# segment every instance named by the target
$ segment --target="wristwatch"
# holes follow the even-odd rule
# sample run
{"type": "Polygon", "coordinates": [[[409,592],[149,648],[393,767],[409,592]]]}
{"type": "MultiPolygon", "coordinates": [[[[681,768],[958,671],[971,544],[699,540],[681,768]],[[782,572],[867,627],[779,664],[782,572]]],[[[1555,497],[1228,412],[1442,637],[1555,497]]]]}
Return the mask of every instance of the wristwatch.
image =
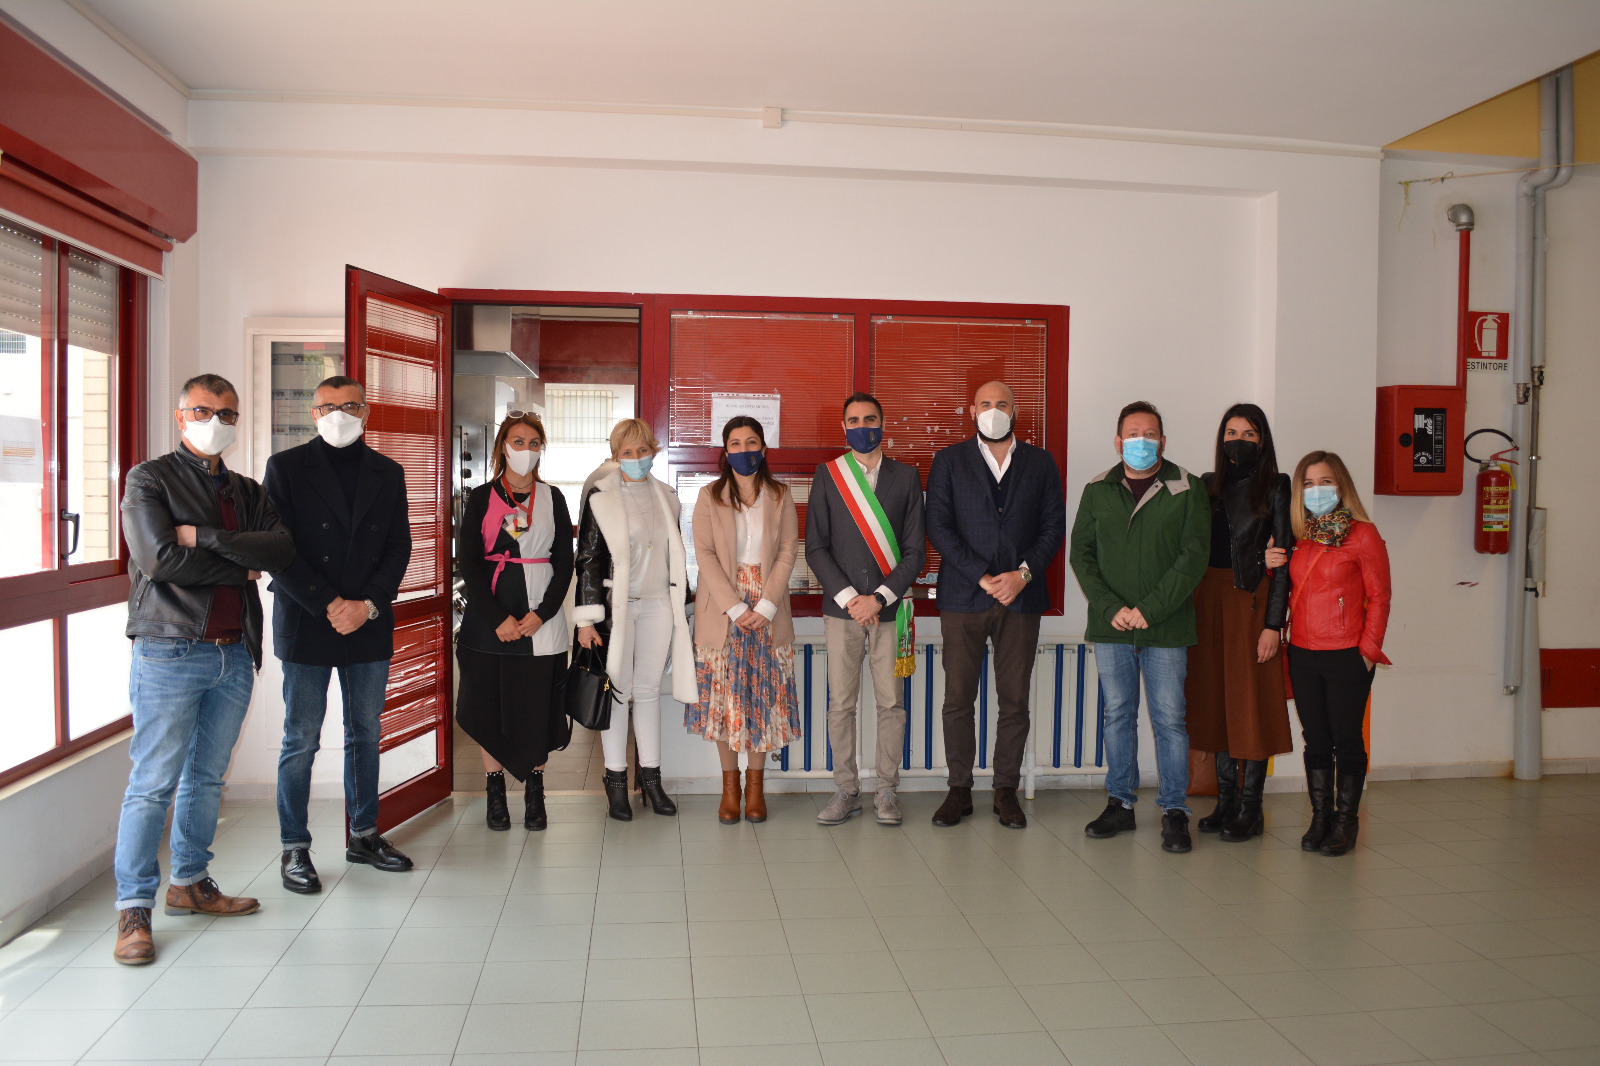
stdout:
{"type": "Polygon", "coordinates": [[[873,598],[880,604],[880,607],[884,607],[888,606],[887,600],[884,597],[881,592],[875,590],[872,594],[873,598]]]}
{"type": "Polygon", "coordinates": [[[1033,576],[1026,562],[1022,562],[1018,568],[1025,583],[1033,581],[1033,576]]]}
{"type": "Polygon", "coordinates": [[[367,616],[368,620],[376,620],[379,615],[379,610],[376,604],[370,599],[364,600],[367,610],[367,616]]]}

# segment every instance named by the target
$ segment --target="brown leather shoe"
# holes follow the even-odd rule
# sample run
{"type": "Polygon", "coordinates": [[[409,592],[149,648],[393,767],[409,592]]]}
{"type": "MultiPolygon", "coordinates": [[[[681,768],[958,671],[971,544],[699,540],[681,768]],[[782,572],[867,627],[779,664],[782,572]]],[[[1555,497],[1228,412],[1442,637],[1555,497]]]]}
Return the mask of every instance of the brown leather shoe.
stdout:
{"type": "Polygon", "coordinates": [[[232,897],[223,894],[213,879],[208,877],[197,883],[186,886],[169,885],[165,903],[165,911],[167,915],[202,914],[213,916],[239,916],[253,913],[259,909],[259,900],[248,897],[232,897]]]}
{"type": "Polygon", "coordinates": [[[944,801],[934,814],[931,820],[935,826],[952,827],[959,824],[963,816],[972,814],[974,810],[971,797],[971,787],[951,786],[944,801]]]}
{"type": "Polygon", "coordinates": [[[141,965],[151,963],[155,956],[151,926],[150,908],[133,907],[119,910],[118,935],[113,954],[114,961],[126,965],[141,965]]]}
{"type": "Polygon", "coordinates": [[[753,823],[761,823],[767,819],[767,808],[764,793],[764,768],[750,768],[745,773],[745,793],[744,797],[745,819],[753,823]]]}
{"type": "Polygon", "coordinates": [[[723,825],[736,825],[740,820],[741,789],[740,782],[740,773],[737,769],[732,771],[722,771],[723,791],[718,813],[719,820],[723,825]]]}
{"type": "Polygon", "coordinates": [[[993,809],[1002,826],[1009,828],[1024,828],[1027,824],[1027,820],[1018,800],[1016,788],[1011,787],[997,787],[994,791],[993,809]]]}

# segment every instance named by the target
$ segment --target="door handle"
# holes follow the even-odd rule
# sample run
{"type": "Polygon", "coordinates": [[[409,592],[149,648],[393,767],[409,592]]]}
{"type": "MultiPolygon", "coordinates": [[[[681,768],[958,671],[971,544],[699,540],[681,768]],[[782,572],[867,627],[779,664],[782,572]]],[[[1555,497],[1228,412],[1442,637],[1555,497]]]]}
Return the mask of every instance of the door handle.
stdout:
{"type": "Polygon", "coordinates": [[[64,509],[59,512],[59,519],[63,522],[70,523],[72,531],[71,547],[64,553],[68,558],[78,550],[81,530],[81,517],[78,513],[74,513],[64,509]]]}

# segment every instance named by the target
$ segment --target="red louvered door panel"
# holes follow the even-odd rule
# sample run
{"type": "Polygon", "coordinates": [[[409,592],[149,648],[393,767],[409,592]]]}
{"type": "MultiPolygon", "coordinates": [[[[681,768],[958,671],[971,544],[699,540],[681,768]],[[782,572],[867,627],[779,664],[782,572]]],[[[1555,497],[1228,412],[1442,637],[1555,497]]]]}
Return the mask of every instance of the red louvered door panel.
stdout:
{"type": "Polygon", "coordinates": [[[349,374],[364,384],[370,409],[367,443],[400,463],[405,472],[413,550],[395,605],[395,646],[381,727],[380,751],[388,753],[407,745],[413,759],[428,746],[422,738],[433,737],[433,759],[419,758],[417,773],[385,790],[380,799],[379,830],[387,830],[449,796],[452,782],[451,733],[452,657],[450,639],[449,554],[450,522],[447,446],[451,400],[450,303],[437,294],[347,266],[346,323],[349,374]]]}

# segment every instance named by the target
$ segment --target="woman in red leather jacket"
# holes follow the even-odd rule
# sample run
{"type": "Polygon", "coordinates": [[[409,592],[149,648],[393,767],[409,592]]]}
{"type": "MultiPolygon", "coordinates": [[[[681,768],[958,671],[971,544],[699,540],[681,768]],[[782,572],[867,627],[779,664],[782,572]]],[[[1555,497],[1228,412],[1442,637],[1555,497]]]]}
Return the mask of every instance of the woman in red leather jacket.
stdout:
{"type": "MultiPolygon", "coordinates": [[[[1298,462],[1292,481],[1291,526],[1298,542],[1290,562],[1290,597],[1288,671],[1304,739],[1304,757],[1313,816],[1301,849],[1341,856],[1353,848],[1357,838],[1359,805],[1368,765],[1362,727],[1376,663],[1390,663],[1381,650],[1390,608],[1390,568],[1385,544],[1365,511],[1346,466],[1335,453],[1314,450],[1298,462]]],[[[1269,552],[1268,565],[1281,565],[1282,552],[1269,552]]]]}

